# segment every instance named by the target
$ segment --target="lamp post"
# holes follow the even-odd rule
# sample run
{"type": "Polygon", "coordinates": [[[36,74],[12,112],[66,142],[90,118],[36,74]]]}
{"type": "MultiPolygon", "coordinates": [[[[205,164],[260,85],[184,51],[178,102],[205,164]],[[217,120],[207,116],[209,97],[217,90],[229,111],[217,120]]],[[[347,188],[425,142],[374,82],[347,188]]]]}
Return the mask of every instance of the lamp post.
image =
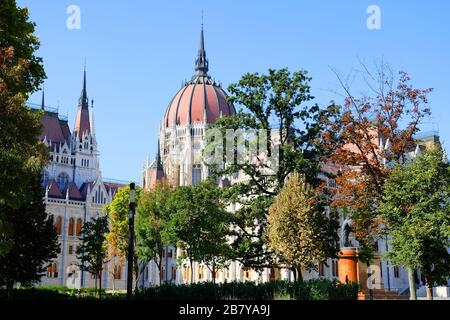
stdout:
{"type": "Polygon", "coordinates": [[[135,183],[130,183],[130,200],[129,207],[130,211],[129,212],[129,237],[128,256],[128,260],[127,291],[127,299],[131,299],[132,295],[133,285],[133,269],[134,247],[134,227],[135,205],[135,183]]]}

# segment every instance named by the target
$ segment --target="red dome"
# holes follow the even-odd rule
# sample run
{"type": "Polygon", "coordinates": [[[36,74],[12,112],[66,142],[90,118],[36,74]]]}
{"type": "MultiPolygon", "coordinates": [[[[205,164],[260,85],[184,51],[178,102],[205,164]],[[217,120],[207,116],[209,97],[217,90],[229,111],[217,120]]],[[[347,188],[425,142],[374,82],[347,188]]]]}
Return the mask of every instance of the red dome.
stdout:
{"type": "Polygon", "coordinates": [[[179,90],[170,103],[166,111],[164,118],[164,126],[169,127],[176,125],[182,125],[200,123],[214,123],[216,119],[222,115],[225,116],[232,115],[236,113],[234,106],[226,101],[226,92],[219,86],[207,75],[197,75],[188,83],[179,90]]]}

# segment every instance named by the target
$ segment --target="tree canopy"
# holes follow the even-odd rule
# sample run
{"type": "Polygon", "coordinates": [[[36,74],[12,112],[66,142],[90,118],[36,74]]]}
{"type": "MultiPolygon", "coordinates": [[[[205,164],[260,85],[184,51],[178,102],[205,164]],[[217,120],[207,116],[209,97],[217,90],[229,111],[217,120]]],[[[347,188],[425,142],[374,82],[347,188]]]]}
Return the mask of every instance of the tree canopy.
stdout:
{"type": "MultiPolygon", "coordinates": [[[[240,204],[232,216],[232,223],[235,227],[232,234],[235,239],[232,244],[234,259],[239,261],[247,267],[257,268],[273,266],[274,259],[273,252],[267,249],[267,213],[274,197],[284,185],[286,179],[292,172],[296,171],[303,175],[308,183],[316,189],[321,183],[319,176],[321,159],[330,154],[321,142],[327,122],[334,118],[336,107],[332,105],[322,108],[312,103],[313,97],[310,93],[310,79],[306,71],[291,72],[286,69],[275,70],[269,69],[268,74],[245,74],[240,81],[229,86],[229,102],[239,104],[242,108],[236,115],[218,119],[214,127],[220,129],[225,137],[227,129],[257,130],[262,129],[266,131],[268,136],[268,151],[272,136],[279,141],[279,151],[276,160],[278,170],[270,172],[264,162],[245,162],[234,161],[219,169],[212,167],[218,177],[235,175],[241,173],[249,179],[235,183],[226,189],[224,196],[229,205],[240,204]]],[[[249,145],[250,141],[244,136],[241,144],[249,145]]],[[[236,153],[241,146],[231,146],[236,153]]],[[[224,151],[231,147],[224,145],[224,151]]]]}
{"type": "Polygon", "coordinates": [[[433,284],[446,284],[450,273],[450,255],[447,250],[450,244],[450,167],[443,159],[444,155],[441,149],[437,147],[425,152],[414,161],[410,163],[395,166],[390,177],[385,185],[383,201],[380,207],[380,211],[390,238],[391,249],[386,256],[393,265],[403,266],[409,269],[419,269],[423,272],[428,289],[428,294],[431,298],[433,284]]]}
{"type": "Polygon", "coordinates": [[[288,179],[279,194],[275,197],[274,201],[269,209],[268,220],[268,239],[269,245],[277,254],[282,263],[285,263],[288,268],[294,270],[298,276],[299,281],[302,279],[302,269],[307,271],[318,270],[319,263],[326,263],[327,258],[332,257],[336,257],[338,250],[338,237],[337,233],[338,223],[334,216],[329,216],[320,198],[316,194],[311,186],[306,183],[304,178],[295,171],[288,179]]]}

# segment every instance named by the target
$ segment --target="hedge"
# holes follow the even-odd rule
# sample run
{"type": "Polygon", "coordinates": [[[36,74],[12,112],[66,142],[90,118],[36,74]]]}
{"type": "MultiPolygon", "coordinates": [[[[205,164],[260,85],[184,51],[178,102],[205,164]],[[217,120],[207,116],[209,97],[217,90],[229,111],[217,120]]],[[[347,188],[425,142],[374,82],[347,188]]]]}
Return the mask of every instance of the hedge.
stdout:
{"type": "Polygon", "coordinates": [[[251,282],[227,282],[214,285],[210,282],[206,282],[187,285],[164,284],[160,286],[143,289],[135,293],[134,298],[148,300],[211,300],[215,299],[226,300],[325,300],[356,300],[359,288],[356,283],[346,284],[342,284],[336,281],[332,281],[325,279],[315,279],[308,281],[289,282],[283,281],[277,281],[258,284],[251,282]]]}

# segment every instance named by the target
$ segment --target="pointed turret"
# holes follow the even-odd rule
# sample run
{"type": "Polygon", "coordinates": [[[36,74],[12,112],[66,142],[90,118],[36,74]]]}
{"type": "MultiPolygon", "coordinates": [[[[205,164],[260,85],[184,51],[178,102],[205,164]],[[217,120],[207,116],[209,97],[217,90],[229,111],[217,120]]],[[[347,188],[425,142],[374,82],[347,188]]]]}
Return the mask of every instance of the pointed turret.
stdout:
{"type": "Polygon", "coordinates": [[[74,134],[78,136],[81,140],[85,133],[91,133],[91,123],[89,115],[89,105],[87,93],[86,78],[86,67],[84,67],[83,81],[83,85],[78,105],[78,109],[74,127],[74,134]]]}
{"type": "Polygon", "coordinates": [[[163,167],[161,159],[160,150],[160,142],[158,138],[157,153],[156,158],[157,170],[163,170],[163,167]]]}
{"type": "Polygon", "coordinates": [[[87,93],[86,78],[86,65],[84,68],[83,81],[83,85],[79,100],[79,106],[80,106],[84,109],[88,109],[88,103],[89,105],[87,93]]]}
{"type": "Polygon", "coordinates": [[[206,57],[206,53],[204,43],[204,39],[203,22],[202,24],[201,33],[200,37],[200,41],[197,58],[196,61],[195,71],[197,72],[197,75],[206,76],[209,69],[208,67],[209,63],[206,57]]]}

